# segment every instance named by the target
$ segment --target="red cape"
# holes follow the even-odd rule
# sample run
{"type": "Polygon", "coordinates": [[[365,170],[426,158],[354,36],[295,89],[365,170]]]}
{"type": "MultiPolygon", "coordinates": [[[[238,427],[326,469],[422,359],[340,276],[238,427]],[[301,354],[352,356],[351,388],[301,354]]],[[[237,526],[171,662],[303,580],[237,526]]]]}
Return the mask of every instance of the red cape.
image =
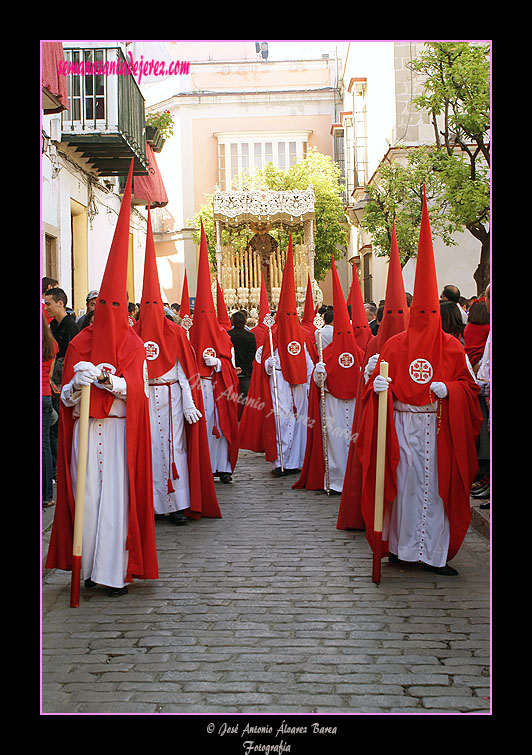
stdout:
{"type": "Polygon", "coordinates": [[[405,329],[408,323],[409,315],[403,281],[394,220],[393,225],[383,318],[376,337],[368,340],[362,364],[362,372],[358,387],[352,431],[344,481],[337,522],[337,529],[347,529],[364,530],[364,522],[361,509],[361,500],[362,470],[359,458],[355,452],[356,440],[363,409],[364,378],[363,373],[370,357],[378,353],[389,338],[405,329]]]}
{"type": "MultiPolygon", "coordinates": [[[[304,488],[311,490],[324,489],[325,462],[324,461],[322,431],[321,404],[321,394],[320,389],[312,377],[309,388],[307,436],[304,461],[299,479],[292,487],[297,489],[304,488]]],[[[323,358],[326,365],[333,352],[334,338],[332,342],[327,346],[323,353],[323,358]]],[[[358,362],[361,363],[363,358],[362,350],[358,349],[358,362]]],[[[357,384],[363,383],[362,372],[357,384]]],[[[351,398],[350,394],[346,394],[345,398],[351,398]]],[[[354,443],[350,442],[350,449],[354,443]]]]}
{"type": "MultiPolygon", "coordinates": [[[[173,355],[173,365],[177,359],[184,371],[190,386],[193,400],[196,407],[202,414],[202,419],[191,424],[184,420],[187,446],[187,463],[189,475],[190,507],[184,513],[190,518],[199,518],[203,516],[211,518],[221,518],[221,512],[218,503],[213,480],[208,445],[203,398],[200,381],[197,377],[198,371],[194,352],[183,328],[164,317],[164,340],[166,353],[173,355]]],[[[142,339],[142,311],[140,317],[133,327],[142,339]]]]}
{"type": "MultiPolygon", "coordinates": [[[[479,389],[467,365],[463,348],[457,339],[444,333],[442,341],[444,357],[433,380],[444,382],[448,389],[448,397],[441,401],[441,418],[440,431],[437,436],[438,491],[443,501],[450,526],[450,540],[447,560],[451,560],[459,550],[470,523],[470,487],[476,475],[478,464],[476,449],[476,440],[482,424],[482,417],[478,400],[479,389]]],[[[393,413],[394,384],[398,383],[398,365],[405,364],[408,357],[408,341],[405,331],[389,339],[383,348],[372,378],[367,383],[364,393],[364,411],[360,422],[356,450],[361,467],[362,481],[361,504],[368,542],[373,547],[374,533],[373,526],[374,506],[376,434],[378,397],[373,390],[373,378],[379,374],[379,364],[381,360],[388,362],[391,381],[388,393],[388,406],[384,498],[385,509],[391,505],[397,494],[397,478],[396,473],[400,452],[396,434],[393,413]]],[[[388,555],[388,542],[382,541],[382,556],[388,555]]]]}
{"type": "Polygon", "coordinates": [[[362,470],[359,458],[355,451],[360,421],[363,411],[365,396],[364,370],[369,359],[376,351],[377,338],[372,338],[368,343],[361,367],[361,373],[357,391],[351,436],[343,488],[340,502],[336,528],[344,530],[352,529],[357,530],[365,530],[365,525],[362,516],[360,494],[361,496],[362,470]]]}
{"type": "Polygon", "coordinates": [[[482,324],[468,323],[465,328],[464,333],[464,347],[472,365],[476,365],[482,358],[484,352],[485,346],[490,329],[490,324],[482,324]]]}
{"type": "MultiPolygon", "coordinates": [[[[126,545],[129,554],[126,581],[130,582],[134,579],[156,579],[158,575],[153,505],[150,422],[148,398],[145,391],[144,374],[145,350],[142,342],[131,327],[122,346],[117,374],[124,377],[127,383],[127,401],[126,434],[129,481],[129,528],[126,545]]],[[[73,408],[65,407],[61,402],[57,462],[57,502],[46,564],[46,568],[72,569],[73,526],[75,507],[75,498],[70,475],[70,463],[74,423],[73,408]]],[[[73,375],[73,367],[78,361],[90,361],[94,325],[84,328],[70,343],[66,353],[63,374],[63,383],[69,382],[73,375]]],[[[100,390],[91,386],[91,391],[100,390]]]]}

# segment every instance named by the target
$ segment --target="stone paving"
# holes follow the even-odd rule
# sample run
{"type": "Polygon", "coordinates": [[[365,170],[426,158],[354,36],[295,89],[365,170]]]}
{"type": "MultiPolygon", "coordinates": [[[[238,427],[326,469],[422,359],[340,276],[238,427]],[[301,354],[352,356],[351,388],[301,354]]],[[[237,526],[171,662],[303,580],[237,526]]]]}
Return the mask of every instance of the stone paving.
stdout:
{"type": "MultiPolygon", "coordinates": [[[[413,566],[383,564],[380,586],[371,581],[371,552],[363,533],[336,530],[339,498],[313,491],[291,490],[295,477],[272,478],[262,455],[241,451],[232,486],[215,482],[223,519],[203,519],[179,528],[157,519],[156,525],[160,579],[132,584],[127,595],[111,600],[103,588],[81,589],[80,608],[70,608],[70,574],[56,570],[42,573],[42,713],[184,714],[474,714],[490,712],[490,545],[488,539],[472,528],[453,564],[459,571],[459,577],[438,577],[413,566]]],[[[43,553],[46,549],[49,530],[43,534],[43,553]]]]}

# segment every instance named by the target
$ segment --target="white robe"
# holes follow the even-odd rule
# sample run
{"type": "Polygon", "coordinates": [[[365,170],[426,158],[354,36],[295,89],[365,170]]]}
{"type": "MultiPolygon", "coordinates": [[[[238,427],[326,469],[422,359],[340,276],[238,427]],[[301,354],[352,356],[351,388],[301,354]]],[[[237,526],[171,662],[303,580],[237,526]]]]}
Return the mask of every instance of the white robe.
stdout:
{"type": "MultiPolygon", "coordinates": [[[[213,392],[212,380],[206,378],[201,378],[201,386],[205,411],[205,416],[207,428],[207,433],[212,470],[213,474],[224,473],[232,473],[229,457],[229,448],[227,440],[224,436],[220,428],[219,417],[213,392]],[[212,432],[215,422],[215,418],[220,438],[216,437],[212,432]]],[[[216,372],[221,370],[221,362],[219,368],[216,372]]]]}
{"type": "MultiPolygon", "coordinates": [[[[342,492],[351,438],[355,403],[355,399],[345,400],[336,397],[325,390],[325,407],[327,438],[327,451],[329,474],[329,488],[335,491],[342,492]]],[[[321,409],[320,411],[320,430],[321,428],[321,409]]],[[[324,490],[326,487],[326,482],[324,477],[324,490]]]]}
{"type": "Polygon", "coordinates": [[[425,563],[437,567],[445,566],[449,543],[449,523],[442,500],[438,492],[438,473],[436,435],[437,429],[437,403],[424,406],[406,405],[394,399],[394,421],[400,449],[400,457],[397,469],[397,496],[383,520],[383,539],[388,540],[390,552],[396,554],[400,560],[425,563]]]}
{"type": "Polygon", "coordinates": [[[187,455],[186,431],[183,407],[192,405],[193,401],[190,386],[182,367],[178,362],[165,374],[149,381],[149,405],[151,436],[154,512],[163,515],[190,508],[190,494],[187,455]],[[173,479],[171,472],[171,463],[169,438],[170,434],[170,399],[172,412],[172,430],[173,458],[177,469],[178,479],[173,479]],[[168,480],[169,476],[175,492],[168,492],[168,480]],[[161,383],[172,383],[167,386],[161,383]]]}
{"type": "MultiPolygon", "coordinates": [[[[308,394],[310,377],[314,368],[314,364],[305,345],[305,351],[307,372],[306,383],[294,385],[289,384],[283,376],[280,367],[276,369],[281,435],[281,446],[284,469],[300,469],[303,464],[305,454],[308,418],[308,394]],[[294,404],[296,408],[297,417],[294,413],[294,404]]],[[[273,374],[269,377],[276,431],[277,435],[277,415],[275,403],[274,380],[273,374]]],[[[272,464],[272,469],[280,466],[279,453],[277,458],[272,464]]],[[[273,354],[278,358],[277,348],[273,354]]],[[[279,441],[276,446],[279,448],[279,441]]]]}
{"type": "MultiPolygon", "coordinates": [[[[127,386],[124,378],[111,376],[112,392],[115,397],[108,417],[103,419],[89,418],[87,464],[84,509],[81,566],[83,578],[111,587],[124,587],[128,561],[126,546],[128,530],[129,498],[129,483],[127,459],[126,426],[126,406],[127,386]]],[[[74,407],[73,418],[79,418],[79,404],[82,392],[70,390],[71,382],[62,387],[61,399],[66,406],[74,407]]],[[[76,490],[79,425],[77,420],[74,424],[70,471],[73,490],[76,490]]]]}

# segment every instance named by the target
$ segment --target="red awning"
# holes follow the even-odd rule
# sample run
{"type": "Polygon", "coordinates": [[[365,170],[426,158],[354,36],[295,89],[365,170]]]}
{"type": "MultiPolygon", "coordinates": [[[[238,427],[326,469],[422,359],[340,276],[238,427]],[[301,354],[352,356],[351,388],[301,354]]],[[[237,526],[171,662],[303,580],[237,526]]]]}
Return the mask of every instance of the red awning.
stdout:
{"type": "Polygon", "coordinates": [[[63,46],[61,42],[42,42],[41,47],[42,80],[43,96],[43,112],[46,114],[57,113],[68,109],[67,82],[66,75],[59,72],[59,67],[64,59],[63,46]]]}
{"type": "Polygon", "coordinates": [[[148,162],[148,176],[134,176],[133,183],[133,195],[136,200],[145,200],[150,203],[150,208],[163,207],[168,204],[168,199],[160,171],[157,164],[151,145],[147,141],[146,146],[146,154],[148,162]]]}

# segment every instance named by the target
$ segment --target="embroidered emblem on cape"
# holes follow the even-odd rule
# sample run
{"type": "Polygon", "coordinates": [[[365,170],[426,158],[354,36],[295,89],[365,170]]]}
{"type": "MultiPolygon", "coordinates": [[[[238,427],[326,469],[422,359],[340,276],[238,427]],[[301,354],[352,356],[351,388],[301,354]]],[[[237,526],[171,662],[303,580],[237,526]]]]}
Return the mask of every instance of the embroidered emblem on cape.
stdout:
{"type": "Polygon", "coordinates": [[[301,344],[297,341],[290,341],[287,346],[287,350],[290,355],[297,355],[300,353],[301,349],[301,344]]]}
{"type": "Polygon", "coordinates": [[[409,375],[414,382],[421,384],[427,384],[432,378],[433,374],[433,370],[432,366],[428,360],[421,358],[413,360],[409,367],[409,375]]]}
{"type": "Polygon", "coordinates": [[[112,375],[116,373],[116,368],[113,364],[103,362],[95,366],[98,368],[103,372],[108,374],[112,374],[112,375]]]}
{"type": "Polygon", "coordinates": [[[338,359],[338,363],[341,367],[345,368],[349,368],[353,366],[355,361],[354,356],[349,352],[344,352],[339,355],[338,359]]]}
{"type": "Polygon", "coordinates": [[[145,341],[144,345],[146,353],[146,359],[151,360],[155,360],[158,356],[160,351],[159,346],[156,342],[152,341],[145,341]]]}
{"type": "Polygon", "coordinates": [[[256,350],[255,356],[255,360],[259,365],[261,362],[263,346],[262,345],[256,350]]]}
{"type": "Polygon", "coordinates": [[[211,347],[206,347],[208,348],[205,348],[202,354],[203,358],[208,357],[206,356],[216,357],[216,353],[215,349],[211,347]]]}

